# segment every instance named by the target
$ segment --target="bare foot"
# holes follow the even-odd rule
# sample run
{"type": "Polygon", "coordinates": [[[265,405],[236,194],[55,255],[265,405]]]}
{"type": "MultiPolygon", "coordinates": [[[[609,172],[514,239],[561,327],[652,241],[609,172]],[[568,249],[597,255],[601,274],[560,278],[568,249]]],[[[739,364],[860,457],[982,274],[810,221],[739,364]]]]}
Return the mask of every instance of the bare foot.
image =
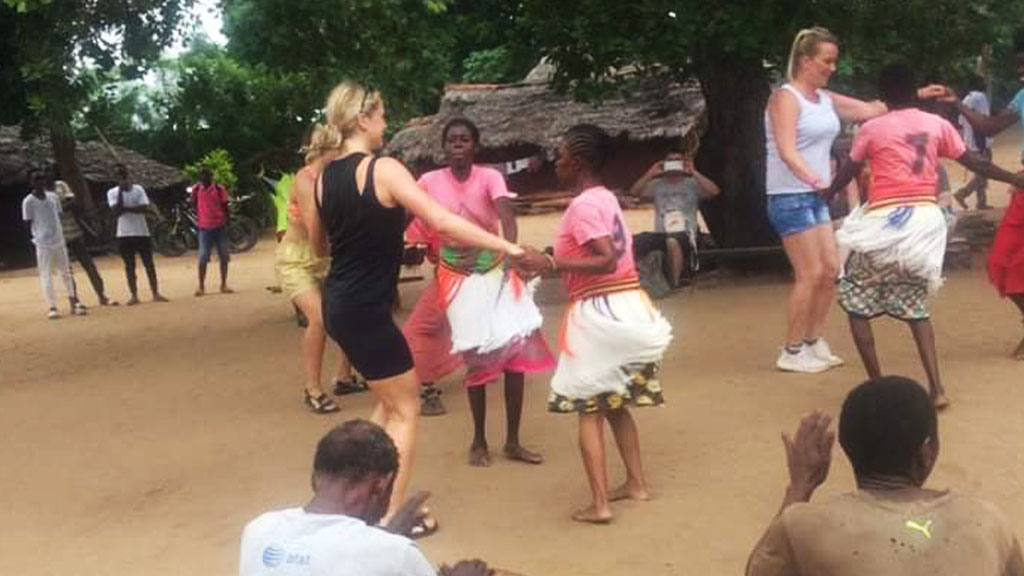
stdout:
{"type": "Polygon", "coordinates": [[[224,294],[233,294],[234,290],[226,286],[222,286],[219,291],[224,294]]]}
{"type": "Polygon", "coordinates": [[[1013,354],[1013,358],[1020,361],[1024,361],[1024,339],[1022,339],[1015,350],[1013,354]]]}
{"type": "Polygon", "coordinates": [[[132,306],[136,305],[140,302],[136,296],[131,296],[126,302],[126,306],[132,306]]]}
{"type": "Polygon", "coordinates": [[[968,206],[965,200],[966,196],[961,195],[958,191],[954,196],[956,201],[962,209],[966,211],[968,210],[968,206]]]}
{"type": "Polygon", "coordinates": [[[596,524],[607,524],[611,522],[614,517],[610,509],[606,508],[599,511],[593,506],[588,507],[574,512],[571,517],[576,522],[596,524]]]}
{"type": "Polygon", "coordinates": [[[950,404],[949,399],[943,394],[938,395],[933,398],[933,403],[937,411],[941,411],[947,408],[950,404]]]}
{"type": "Polygon", "coordinates": [[[162,295],[158,293],[153,296],[153,302],[169,302],[169,300],[162,295]]]}
{"type": "Polygon", "coordinates": [[[195,297],[201,297],[205,295],[205,290],[200,288],[195,291],[194,294],[195,297]]]}
{"type": "Polygon", "coordinates": [[[608,497],[609,501],[612,502],[627,500],[647,501],[651,500],[650,493],[643,487],[638,488],[626,483],[616,489],[609,492],[608,497]]]}
{"type": "Polygon", "coordinates": [[[504,448],[504,455],[511,460],[518,461],[530,464],[543,464],[544,458],[541,454],[528,450],[519,444],[511,445],[506,444],[504,448]]]}
{"type": "Polygon", "coordinates": [[[492,462],[490,456],[488,446],[485,444],[478,444],[474,443],[470,448],[469,457],[469,465],[475,467],[490,467],[492,462]]]}

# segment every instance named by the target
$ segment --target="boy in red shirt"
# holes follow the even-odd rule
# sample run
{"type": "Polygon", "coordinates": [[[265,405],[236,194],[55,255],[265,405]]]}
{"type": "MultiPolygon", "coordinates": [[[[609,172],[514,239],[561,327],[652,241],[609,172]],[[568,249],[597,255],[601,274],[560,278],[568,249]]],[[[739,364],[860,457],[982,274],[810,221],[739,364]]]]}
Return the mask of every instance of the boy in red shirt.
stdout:
{"type": "Polygon", "coordinates": [[[227,286],[228,264],[230,259],[228,247],[227,225],[229,219],[228,194],[224,187],[214,182],[212,173],[207,167],[200,172],[200,182],[193,186],[191,200],[196,208],[199,243],[198,288],[194,295],[198,297],[205,294],[205,281],[207,266],[211,258],[211,248],[216,245],[220,267],[221,286],[220,291],[225,294],[234,292],[227,286]]]}

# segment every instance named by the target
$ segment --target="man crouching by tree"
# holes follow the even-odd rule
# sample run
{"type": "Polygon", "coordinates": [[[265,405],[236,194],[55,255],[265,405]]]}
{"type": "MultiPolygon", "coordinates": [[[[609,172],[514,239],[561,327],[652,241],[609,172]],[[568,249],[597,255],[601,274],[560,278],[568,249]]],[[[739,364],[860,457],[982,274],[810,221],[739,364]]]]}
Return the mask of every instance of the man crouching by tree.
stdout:
{"type": "MultiPolygon", "coordinates": [[[[433,576],[437,574],[416,545],[407,536],[424,512],[423,505],[429,494],[421,492],[409,499],[385,528],[377,526],[389,506],[399,456],[394,443],[382,428],[367,421],[352,420],[330,431],[319,441],[314,458],[312,478],[313,498],[306,506],[265,513],[248,524],[241,540],[240,576],[258,576],[275,573],[277,567],[287,567],[286,573],[292,576],[340,576],[357,574],[361,576],[433,576]]],[[[492,573],[483,561],[462,561],[454,567],[441,567],[441,576],[484,576],[492,573]]]]}
{"type": "Polygon", "coordinates": [[[810,504],[811,495],[827,478],[835,435],[830,429],[830,418],[819,412],[804,417],[794,437],[783,435],[790,478],[782,508],[752,553],[747,566],[746,576],[781,576],[786,575],[845,576],[884,575],[923,576],[961,575],[986,576],[1021,576],[1024,572],[1021,548],[1008,523],[995,505],[961,493],[922,488],[937,461],[939,446],[936,408],[923,388],[912,380],[897,375],[869,380],[853,390],[843,403],[838,429],[840,444],[852,464],[858,490],[810,504]]]}

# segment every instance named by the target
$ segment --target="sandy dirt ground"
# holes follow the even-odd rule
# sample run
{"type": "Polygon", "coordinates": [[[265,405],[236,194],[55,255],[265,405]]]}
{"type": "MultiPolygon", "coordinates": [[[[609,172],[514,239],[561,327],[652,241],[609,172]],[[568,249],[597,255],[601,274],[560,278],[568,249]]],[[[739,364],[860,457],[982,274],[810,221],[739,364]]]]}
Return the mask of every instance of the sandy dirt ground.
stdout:
{"type": "MultiPolygon", "coordinates": [[[[238,540],[244,523],[263,511],[306,503],[314,442],[335,422],[370,415],[371,396],[344,397],[338,417],[314,416],[301,403],[302,375],[298,356],[299,334],[283,296],[271,294],[273,243],[268,240],[232,262],[233,295],[193,298],[195,257],[158,260],[161,283],[171,303],[91,310],[90,316],[48,321],[33,269],[0,276],[0,574],[105,576],[111,574],[184,575],[237,573],[238,540]]],[[[663,370],[668,406],[637,412],[654,502],[616,504],[617,520],[610,526],[584,526],[569,521],[569,512],[587,502],[588,493],[577,450],[575,418],[545,413],[546,376],[529,377],[523,440],[547,455],[545,465],[531,468],[498,458],[491,469],[471,469],[465,463],[471,428],[458,374],[444,383],[449,415],[423,421],[413,488],[430,488],[442,531],[422,544],[430,560],[439,563],[475,556],[527,575],[740,574],[750,549],[778,507],[787,480],[779,432],[794,427],[801,414],[819,408],[835,414],[846,392],[863,378],[843,316],[834,309],[828,332],[835,350],[849,360],[848,366],[818,376],[784,375],[772,369],[782,336],[787,285],[785,278],[723,279],[677,293],[658,303],[676,330],[663,370]]],[[[943,373],[954,405],[941,419],[942,455],[930,485],[974,492],[998,502],[1024,535],[1024,461],[1018,455],[1024,441],[1024,364],[1007,358],[1021,331],[1020,317],[988,286],[980,257],[972,269],[953,271],[934,308],[943,373]]],[[[881,320],[876,326],[885,371],[923,378],[910,335],[902,325],[881,320]]],[[[550,244],[556,217],[524,218],[521,228],[527,243],[550,244]]],[[[489,427],[492,446],[501,446],[504,422],[500,388],[492,387],[489,427]]],[[[851,489],[851,468],[837,449],[832,475],[822,494],[851,489]]],[[[125,285],[119,260],[106,256],[100,266],[113,296],[123,301],[125,285]]],[[[544,298],[547,333],[553,338],[563,306],[556,298],[544,298]]],[[[631,211],[628,218],[634,231],[649,229],[649,211],[631,211]]],[[[401,288],[406,314],[424,283],[411,283],[401,288]]],[[[1004,166],[1015,166],[1015,143],[997,156],[1004,166]]],[[[77,274],[87,303],[96,302],[83,273],[77,274]]],[[[622,476],[621,464],[611,459],[612,482],[622,476]]],[[[998,206],[1007,203],[1002,185],[992,199],[998,206]]]]}

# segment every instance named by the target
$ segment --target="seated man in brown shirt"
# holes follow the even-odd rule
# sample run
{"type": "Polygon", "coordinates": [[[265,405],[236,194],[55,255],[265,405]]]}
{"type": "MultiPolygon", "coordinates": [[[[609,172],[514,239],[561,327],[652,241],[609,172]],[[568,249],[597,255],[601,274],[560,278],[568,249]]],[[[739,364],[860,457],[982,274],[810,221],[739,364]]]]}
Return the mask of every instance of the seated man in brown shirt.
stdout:
{"type": "Polygon", "coordinates": [[[819,412],[803,418],[795,437],[783,436],[791,479],[781,510],[751,554],[746,571],[748,576],[810,575],[821,576],[873,575],[930,576],[936,575],[1009,576],[1024,575],[1024,563],[1018,541],[995,505],[964,494],[922,488],[939,454],[936,411],[925,390],[911,379],[893,376],[869,380],[852,391],[843,406],[839,424],[839,440],[854,469],[858,490],[810,504],[811,494],[827,477],[835,434],[829,430],[831,418],[819,412]]]}

